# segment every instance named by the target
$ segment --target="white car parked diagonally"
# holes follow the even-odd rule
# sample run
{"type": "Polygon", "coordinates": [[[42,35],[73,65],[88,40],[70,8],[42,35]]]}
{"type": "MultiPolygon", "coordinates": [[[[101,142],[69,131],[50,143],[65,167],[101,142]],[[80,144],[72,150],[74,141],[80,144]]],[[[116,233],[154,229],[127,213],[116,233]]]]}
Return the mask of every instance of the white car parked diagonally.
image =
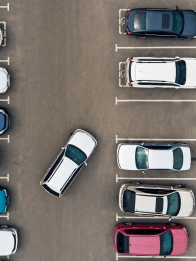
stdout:
{"type": "Polygon", "coordinates": [[[154,144],[150,143],[146,143],[119,143],[117,150],[117,164],[120,169],[129,170],[142,170],[140,171],[149,170],[163,170],[182,171],[189,170],[191,165],[191,152],[189,146],[186,144],[175,143],[171,144],[165,143],[156,143],[154,144]]]}
{"type": "Polygon", "coordinates": [[[77,129],[70,138],[67,143],[62,149],[61,153],[57,157],[53,164],[48,170],[40,182],[40,185],[49,193],[57,197],[61,197],[68,188],[79,172],[84,165],[86,165],[86,162],[90,156],[93,152],[97,144],[96,139],[92,135],[85,131],[80,129],[77,129]]]}
{"type": "Polygon", "coordinates": [[[196,67],[196,58],[182,58],[178,57],[172,58],[162,57],[164,58],[148,57],[131,57],[126,60],[125,67],[125,78],[126,86],[130,87],[145,88],[165,88],[188,89],[196,89],[196,73],[195,75],[196,67]]]}

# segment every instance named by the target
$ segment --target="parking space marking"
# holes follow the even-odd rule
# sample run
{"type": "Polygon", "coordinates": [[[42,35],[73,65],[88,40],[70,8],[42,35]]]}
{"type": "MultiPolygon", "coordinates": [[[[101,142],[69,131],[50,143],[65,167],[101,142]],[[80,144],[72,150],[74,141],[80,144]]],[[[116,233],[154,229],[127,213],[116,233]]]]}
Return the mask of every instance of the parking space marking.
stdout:
{"type": "Polygon", "coordinates": [[[170,217],[160,216],[142,216],[144,217],[138,216],[119,216],[117,212],[116,214],[116,221],[118,221],[120,219],[132,219],[130,218],[135,219],[168,219],[170,221],[176,219],[185,219],[196,220],[196,217],[171,217],[171,220],[170,217]]]}
{"type": "Polygon", "coordinates": [[[196,141],[196,139],[180,139],[180,138],[178,139],[174,138],[176,139],[171,139],[167,138],[169,139],[155,138],[118,138],[118,135],[116,135],[116,143],[118,143],[118,141],[124,141],[122,140],[127,141],[125,140],[134,141],[171,141],[178,142],[176,141],[182,142],[187,141],[185,142],[190,141],[196,141]]]}
{"type": "Polygon", "coordinates": [[[9,182],[9,175],[8,173],[6,177],[0,177],[0,179],[7,179],[7,182],[9,182]]]}
{"type": "Polygon", "coordinates": [[[122,32],[121,30],[121,26],[124,26],[125,22],[125,17],[122,17],[121,14],[122,12],[126,12],[130,9],[120,9],[119,12],[119,34],[126,34],[126,32],[122,32]]]}
{"type": "Polygon", "coordinates": [[[0,215],[0,218],[7,218],[8,221],[9,219],[9,213],[7,211],[7,215],[0,215]]]}
{"type": "MultiPolygon", "coordinates": [[[[122,255],[118,255],[118,253],[116,253],[116,261],[118,261],[119,258],[160,258],[164,259],[164,256],[134,256],[122,255]]],[[[172,258],[170,259],[175,259],[179,258],[184,259],[196,259],[196,256],[167,256],[167,259],[172,258]]]]}
{"type": "MultiPolygon", "coordinates": [[[[142,100],[132,99],[122,100],[118,100],[117,96],[116,98],[115,96],[115,105],[116,105],[120,102],[146,102],[144,103],[149,102],[157,103],[160,102],[166,102],[164,103],[171,102],[178,102],[178,103],[180,102],[189,103],[187,102],[192,103],[196,102],[196,100],[142,100]]],[[[120,81],[120,76],[119,78],[119,86],[121,87],[127,87],[126,85],[122,85],[120,86],[121,82],[120,81]]]]}
{"type": "Polygon", "coordinates": [[[7,6],[0,6],[0,8],[6,8],[8,12],[9,10],[9,3],[7,3],[7,6]]]}
{"type": "Polygon", "coordinates": [[[119,47],[116,43],[115,45],[115,52],[117,52],[119,48],[120,49],[125,49],[123,50],[130,49],[196,49],[196,46],[141,46],[125,47],[119,47]]]}
{"type": "Polygon", "coordinates": [[[9,66],[10,64],[10,59],[9,56],[7,60],[0,60],[0,62],[4,62],[8,63],[9,66]]]}
{"type": "Polygon", "coordinates": [[[9,95],[7,99],[0,99],[0,101],[4,101],[8,103],[9,105],[10,103],[10,98],[9,95]]]}
{"type": "Polygon", "coordinates": [[[7,138],[4,138],[0,137],[0,140],[7,140],[8,143],[10,143],[10,135],[7,135],[7,138]]]}
{"type": "Polygon", "coordinates": [[[118,180],[181,180],[179,181],[189,180],[196,181],[196,178],[156,178],[140,177],[119,177],[117,173],[116,176],[116,183],[118,183],[118,180]]]}

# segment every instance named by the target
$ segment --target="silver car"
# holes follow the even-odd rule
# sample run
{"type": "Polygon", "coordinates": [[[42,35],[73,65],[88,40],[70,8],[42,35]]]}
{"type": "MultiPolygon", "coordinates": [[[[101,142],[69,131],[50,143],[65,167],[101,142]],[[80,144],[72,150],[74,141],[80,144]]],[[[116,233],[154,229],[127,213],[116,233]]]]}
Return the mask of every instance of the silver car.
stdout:
{"type": "Polygon", "coordinates": [[[186,188],[182,188],[180,184],[173,187],[169,186],[146,185],[137,183],[129,183],[121,186],[119,194],[119,206],[122,212],[129,212],[138,215],[163,216],[168,216],[170,217],[175,216],[182,217],[186,217],[191,215],[194,209],[195,205],[195,198],[192,190],[186,188]]]}
{"type": "Polygon", "coordinates": [[[88,165],[85,163],[93,152],[97,144],[96,139],[92,135],[85,131],[80,129],[77,129],[70,138],[65,146],[63,147],[61,152],[56,159],[53,164],[48,170],[42,179],[40,183],[43,188],[49,193],[57,197],[61,197],[66,190],[70,185],[81,169],[84,165],[88,165]]]}
{"type": "Polygon", "coordinates": [[[18,243],[18,236],[17,231],[14,227],[10,227],[6,225],[1,225],[0,228],[0,256],[8,256],[15,253],[17,249],[18,243]]]}
{"type": "Polygon", "coordinates": [[[150,143],[146,143],[122,143],[118,145],[117,152],[117,164],[120,169],[129,170],[173,170],[180,171],[189,170],[191,165],[191,152],[189,146],[186,144],[175,143],[171,144],[165,143],[159,143],[154,144],[150,143]]]}

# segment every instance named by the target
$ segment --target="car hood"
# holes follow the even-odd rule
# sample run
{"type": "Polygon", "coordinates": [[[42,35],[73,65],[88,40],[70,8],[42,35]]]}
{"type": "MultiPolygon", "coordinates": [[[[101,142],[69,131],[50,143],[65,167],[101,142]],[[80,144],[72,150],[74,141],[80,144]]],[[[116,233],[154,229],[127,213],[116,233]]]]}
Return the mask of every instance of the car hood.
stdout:
{"type": "Polygon", "coordinates": [[[128,170],[137,170],[135,158],[136,148],[139,146],[135,145],[122,145],[120,144],[118,148],[119,148],[118,153],[118,161],[117,159],[120,168],[128,170]]]}
{"type": "Polygon", "coordinates": [[[14,248],[14,237],[12,233],[12,231],[0,231],[0,256],[7,256],[11,254],[14,248]]]}
{"type": "Polygon", "coordinates": [[[195,74],[196,70],[196,59],[186,60],[187,59],[183,60],[186,62],[186,81],[184,86],[191,87],[195,87],[196,89],[196,72],[195,74]]]}
{"type": "Polygon", "coordinates": [[[180,206],[180,210],[178,214],[178,216],[187,217],[185,216],[190,216],[194,208],[195,202],[195,200],[194,195],[192,191],[178,191],[178,192],[180,196],[181,205],[180,206]]]}
{"type": "Polygon", "coordinates": [[[8,74],[0,68],[0,92],[2,92],[6,87],[7,89],[8,83],[8,74]]]}
{"type": "Polygon", "coordinates": [[[73,161],[66,157],[64,157],[63,160],[60,165],[57,169],[55,173],[52,177],[47,184],[50,187],[57,192],[60,193],[60,191],[62,187],[68,179],[70,176],[74,171],[74,170],[78,168],[78,165],[73,161]]]}
{"type": "Polygon", "coordinates": [[[135,255],[158,256],[160,253],[160,240],[159,236],[130,236],[129,239],[129,253],[135,255]]]}
{"type": "Polygon", "coordinates": [[[187,37],[192,37],[196,36],[196,13],[193,11],[183,11],[184,19],[184,27],[183,31],[182,36],[187,37]]]}
{"type": "Polygon", "coordinates": [[[173,229],[171,230],[173,237],[173,249],[171,255],[178,255],[183,254],[186,250],[188,246],[189,241],[188,240],[188,233],[183,229],[173,229]]]}
{"type": "Polygon", "coordinates": [[[75,146],[82,150],[86,155],[87,157],[88,158],[93,151],[96,146],[97,143],[94,137],[88,133],[82,130],[77,130],[70,140],[69,140],[68,144],[74,145],[75,146]]]}
{"type": "Polygon", "coordinates": [[[181,170],[189,170],[191,165],[191,152],[189,147],[180,147],[183,153],[183,164],[181,170]]]}

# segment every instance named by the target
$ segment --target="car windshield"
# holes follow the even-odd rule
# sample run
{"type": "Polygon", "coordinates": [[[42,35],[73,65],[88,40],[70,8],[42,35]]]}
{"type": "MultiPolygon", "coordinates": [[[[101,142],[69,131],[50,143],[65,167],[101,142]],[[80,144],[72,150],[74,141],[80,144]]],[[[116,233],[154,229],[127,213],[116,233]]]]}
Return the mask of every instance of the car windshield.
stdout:
{"type": "Polygon", "coordinates": [[[123,208],[125,212],[129,212],[134,213],[135,209],[135,192],[129,190],[125,190],[123,196],[123,208]]]}
{"type": "Polygon", "coordinates": [[[186,81],[186,65],[185,61],[181,60],[180,61],[176,61],[176,79],[175,81],[177,84],[184,85],[186,81]]]}
{"type": "Polygon", "coordinates": [[[137,147],[136,152],[136,165],[138,169],[147,169],[148,167],[148,160],[149,150],[141,147],[137,147]]]}
{"type": "Polygon", "coordinates": [[[137,31],[141,31],[146,29],[146,12],[142,11],[137,11],[135,12],[134,21],[134,29],[137,31]]]}
{"type": "Polygon", "coordinates": [[[173,152],[173,160],[174,158],[173,168],[179,170],[182,168],[183,162],[183,154],[181,148],[176,148],[178,149],[174,149],[173,152]]]}
{"type": "Polygon", "coordinates": [[[171,231],[168,231],[160,235],[160,255],[170,255],[172,253],[173,247],[173,239],[171,231]]]}
{"type": "Polygon", "coordinates": [[[181,34],[183,30],[184,25],[182,24],[184,24],[183,20],[183,16],[182,12],[176,11],[174,11],[173,14],[173,32],[177,34],[181,34]]]}
{"type": "Polygon", "coordinates": [[[117,234],[117,251],[120,253],[129,253],[129,236],[125,236],[121,233],[119,231],[117,234]]]}
{"type": "Polygon", "coordinates": [[[180,207],[180,197],[178,192],[174,192],[176,193],[173,193],[167,196],[168,205],[167,209],[167,213],[166,214],[170,216],[175,216],[179,213],[180,207]]]}
{"type": "Polygon", "coordinates": [[[66,150],[65,155],[67,157],[76,163],[78,166],[84,162],[87,158],[87,157],[83,151],[82,151],[78,148],[72,145],[68,145],[66,150]]]}

